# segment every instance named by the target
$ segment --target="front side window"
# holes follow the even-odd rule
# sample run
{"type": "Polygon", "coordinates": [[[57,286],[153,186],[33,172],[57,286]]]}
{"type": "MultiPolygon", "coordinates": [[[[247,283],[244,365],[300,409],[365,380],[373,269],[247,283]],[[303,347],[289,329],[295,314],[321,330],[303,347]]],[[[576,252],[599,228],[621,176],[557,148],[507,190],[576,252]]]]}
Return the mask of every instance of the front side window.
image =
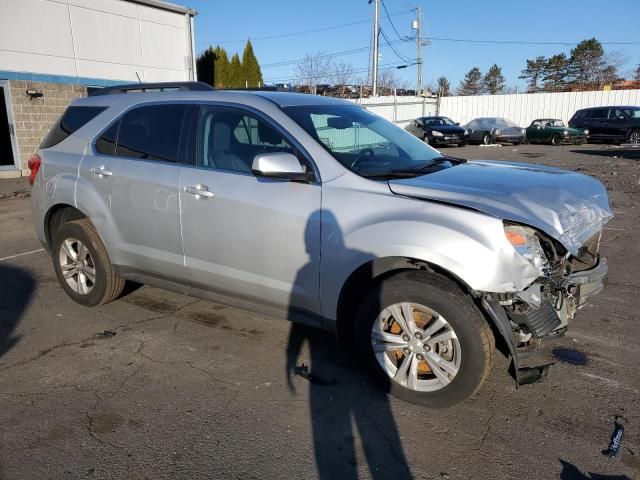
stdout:
{"type": "Polygon", "coordinates": [[[290,106],[283,109],[288,115],[314,138],[345,167],[363,176],[382,176],[408,173],[409,170],[414,173],[441,155],[438,152],[403,129],[384,119],[358,106],[343,105],[290,106]]]}
{"type": "Polygon", "coordinates": [[[177,162],[178,158],[179,143],[183,120],[188,109],[188,105],[178,104],[164,104],[162,105],[152,105],[144,106],[128,111],[122,118],[117,139],[116,150],[116,156],[129,157],[150,160],[177,162]]]}
{"type": "Polygon", "coordinates": [[[247,173],[251,172],[254,156],[263,153],[285,152],[294,154],[294,150],[278,131],[265,120],[247,112],[237,109],[213,106],[203,106],[201,110],[198,133],[197,165],[222,170],[247,173]]]}

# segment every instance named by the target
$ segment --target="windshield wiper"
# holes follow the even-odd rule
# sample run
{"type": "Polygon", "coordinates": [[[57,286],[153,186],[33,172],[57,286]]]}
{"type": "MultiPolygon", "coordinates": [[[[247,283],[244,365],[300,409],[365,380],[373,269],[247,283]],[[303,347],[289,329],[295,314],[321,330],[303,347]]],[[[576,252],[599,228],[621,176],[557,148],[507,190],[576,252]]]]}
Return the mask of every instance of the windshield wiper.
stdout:
{"type": "Polygon", "coordinates": [[[467,162],[467,160],[460,158],[443,155],[443,156],[436,157],[428,162],[420,165],[416,167],[400,169],[393,169],[380,171],[364,172],[357,172],[361,175],[368,178],[393,177],[401,177],[410,178],[415,176],[424,175],[430,168],[439,166],[447,162],[453,165],[458,165],[467,162]]]}
{"type": "Polygon", "coordinates": [[[443,156],[436,157],[429,162],[424,164],[417,168],[417,170],[424,170],[434,166],[442,165],[444,163],[448,162],[454,165],[458,165],[467,162],[467,160],[462,158],[454,157],[446,155],[441,155],[443,156]]]}

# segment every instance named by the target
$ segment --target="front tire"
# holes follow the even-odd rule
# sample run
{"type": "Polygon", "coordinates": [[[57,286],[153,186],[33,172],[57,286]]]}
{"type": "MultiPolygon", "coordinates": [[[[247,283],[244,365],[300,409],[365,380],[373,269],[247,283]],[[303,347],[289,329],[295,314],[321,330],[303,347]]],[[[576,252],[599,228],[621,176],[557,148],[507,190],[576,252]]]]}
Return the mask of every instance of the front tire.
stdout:
{"type": "Polygon", "coordinates": [[[470,297],[446,277],[421,271],[405,271],[380,282],[363,301],[356,315],[355,340],[358,356],[388,393],[409,402],[435,408],[448,407],[468,399],[479,389],[490,372],[495,350],[495,341],[489,325],[470,297]]]}
{"type": "Polygon", "coordinates": [[[115,273],[105,248],[93,224],[87,219],[80,219],[62,225],[55,233],[53,241],[52,256],[54,269],[59,282],[66,293],[76,302],[85,306],[95,306],[108,303],[119,297],[125,287],[125,280],[115,273]]]}
{"type": "Polygon", "coordinates": [[[492,139],[490,134],[489,133],[485,133],[482,138],[482,139],[481,143],[484,145],[489,145],[492,143],[492,139]]]}
{"type": "Polygon", "coordinates": [[[633,129],[629,134],[628,139],[628,143],[635,144],[640,144],[640,129],[633,129]]]}
{"type": "Polygon", "coordinates": [[[560,137],[561,136],[555,135],[551,138],[550,143],[551,145],[556,146],[560,146],[562,145],[562,141],[560,137]]]}

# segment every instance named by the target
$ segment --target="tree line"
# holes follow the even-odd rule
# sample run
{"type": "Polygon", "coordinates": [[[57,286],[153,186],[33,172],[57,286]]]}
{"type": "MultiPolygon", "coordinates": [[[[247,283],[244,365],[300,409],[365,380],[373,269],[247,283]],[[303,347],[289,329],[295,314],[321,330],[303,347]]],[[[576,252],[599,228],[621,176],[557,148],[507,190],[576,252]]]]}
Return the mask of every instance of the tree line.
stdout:
{"type": "MultiPolygon", "coordinates": [[[[619,73],[620,66],[624,63],[618,52],[607,53],[598,39],[592,38],[579,43],[569,53],[559,53],[549,57],[541,56],[526,60],[526,66],[518,78],[527,80],[527,93],[548,92],[557,92],[577,90],[597,90],[621,80],[619,73]]],[[[467,73],[454,93],[460,95],[473,95],[511,93],[512,89],[508,88],[500,67],[495,63],[484,75],[478,67],[474,67],[467,73]]],[[[437,79],[436,91],[444,97],[453,94],[450,82],[443,76],[437,79]]],[[[634,79],[640,82],[640,64],[634,72],[634,79]]]]}
{"type": "Polygon", "coordinates": [[[259,87],[263,86],[263,79],[261,69],[258,61],[256,57],[250,40],[247,40],[242,55],[242,60],[237,52],[232,55],[230,59],[227,51],[219,45],[214,48],[211,46],[199,55],[196,61],[198,81],[204,82],[217,88],[232,88],[259,87]]]}

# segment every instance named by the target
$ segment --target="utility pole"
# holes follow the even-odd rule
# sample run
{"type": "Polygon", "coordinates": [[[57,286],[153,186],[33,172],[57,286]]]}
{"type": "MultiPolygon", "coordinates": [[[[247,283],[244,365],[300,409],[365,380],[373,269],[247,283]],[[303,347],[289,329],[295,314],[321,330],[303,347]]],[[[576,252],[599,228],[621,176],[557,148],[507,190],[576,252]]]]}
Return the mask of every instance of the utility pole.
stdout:
{"type": "Polygon", "coordinates": [[[375,6],[373,40],[373,69],[372,92],[372,96],[375,97],[377,96],[378,70],[379,46],[379,0],[372,0],[375,2],[375,6]]]}
{"type": "Polygon", "coordinates": [[[417,73],[417,84],[416,95],[421,95],[422,79],[422,8],[420,3],[417,8],[417,73]]]}

